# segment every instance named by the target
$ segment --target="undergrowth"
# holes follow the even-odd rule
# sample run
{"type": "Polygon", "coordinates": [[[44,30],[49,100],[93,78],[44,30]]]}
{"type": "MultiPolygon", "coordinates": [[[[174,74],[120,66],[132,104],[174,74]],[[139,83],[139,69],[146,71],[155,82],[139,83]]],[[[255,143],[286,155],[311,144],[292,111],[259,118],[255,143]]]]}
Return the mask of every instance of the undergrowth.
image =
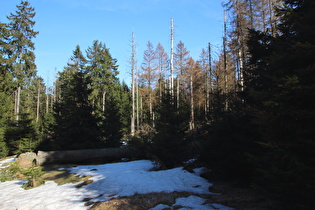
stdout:
{"type": "MultiPolygon", "coordinates": [[[[21,186],[25,189],[30,189],[41,185],[45,183],[45,181],[53,181],[59,185],[62,185],[68,183],[76,183],[82,181],[82,183],[78,184],[78,188],[84,185],[88,184],[93,181],[88,179],[92,176],[82,177],[78,176],[75,174],[71,173],[66,169],[60,170],[58,169],[65,166],[63,165],[59,165],[55,164],[42,167],[34,164],[28,169],[23,169],[19,167],[17,163],[13,162],[6,167],[0,169],[0,181],[2,182],[16,180],[27,180],[27,182],[21,186]]],[[[71,167],[73,166],[66,165],[66,167],[71,167]]]]}
{"type": "Polygon", "coordinates": [[[11,163],[11,164],[4,168],[1,168],[0,171],[0,180],[1,182],[10,181],[17,179],[18,179],[19,171],[20,171],[18,165],[15,163],[11,163]]]}

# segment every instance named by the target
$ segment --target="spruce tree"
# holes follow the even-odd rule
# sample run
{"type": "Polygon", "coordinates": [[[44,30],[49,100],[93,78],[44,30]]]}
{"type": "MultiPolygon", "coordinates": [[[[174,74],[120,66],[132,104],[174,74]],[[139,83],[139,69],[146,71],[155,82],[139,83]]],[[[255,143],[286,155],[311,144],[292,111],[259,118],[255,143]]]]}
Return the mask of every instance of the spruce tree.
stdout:
{"type": "Polygon", "coordinates": [[[12,66],[12,72],[14,76],[16,84],[16,94],[15,105],[16,107],[15,112],[17,121],[19,118],[21,103],[21,92],[29,86],[31,81],[36,74],[35,56],[34,52],[33,52],[35,48],[32,39],[34,39],[38,33],[34,29],[35,21],[33,19],[35,15],[34,8],[29,5],[31,4],[27,1],[21,1],[20,5],[17,6],[17,10],[15,14],[11,13],[8,17],[9,22],[8,24],[10,32],[10,37],[9,44],[11,48],[11,52],[9,56],[13,61],[12,66]]]}
{"type": "Polygon", "coordinates": [[[94,115],[98,118],[98,125],[101,131],[102,141],[106,147],[115,147],[120,146],[120,142],[123,134],[123,125],[127,126],[125,120],[130,118],[130,114],[125,112],[122,104],[122,100],[126,100],[120,83],[117,77],[118,71],[117,60],[113,58],[105,44],[96,40],[93,42],[93,46],[88,48],[87,53],[87,63],[86,72],[91,81],[89,88],[90,93],[89,96],[89,100],[93,108],[94,115]],[[127,113],[127,117],[123,116],[127,113]]]}
{"type": "Polygon", "coordinates": [[[10,94],[13,90],[12,84],[13,82],[13,78],[11,72],[9,71],[10,65],[10,63],[8,57],[9,47],[7,43],[7,42],[9,38],[9,31],[6,24],[0,22],[0,82],[0,137],[0,157],[4,157],[8,154],[8,150],[5,138],[6,127],[7,127],[6,123],[10,115],[10,108],[12,104],[13,101],[11,99],[10,94]]]}
{"type": "Polygon", "coordinates": [[[264,146],[260,154],[256,158],[256,164],[260,172],[256,178],[256,185],[270,192],[292,208],[307,209],[314,205],[315,189],[314,191],[315,161],[313,150],[315,150],[314,135],[315,120],[314,103],[315,64],[314,60],[315,50],[315,26],[314,21],[315,15],[315,2],[309,0],[303,1],[287,0],[285,7],[278,11],[282,21],[278,27],[281,32],[281,36],[275,37],[268,33],[252,31],[249,43],[251,58],[246,73],[248,81],[248,89],[249,97],[246,99],[255,124],[260,128],[261,136],[259,144],[264,146]]]}
{"type": "Polygon", "coordinates": [[[87,53],[87,66],[86,68],[87,74],[91,79],[91,87],[90,85],[91,93],[89,98],[93,104],[94,108],[97,112],[104,112],[105,110],[106,97],[111,91],[112,86],[118,82],[118,78],[117,77],[118,73],[117,68],[118,68],[116,59],[113,59],[108,49],[105,44],[96,40],[93,42],[93,46],[88,48],[87,53]]]}
{"type": "Polygon", "coordinates": [[[163,163],[165,167],[170,168],[176,166],[181,165],[181,163],[189,158],[189,151],[188,142],[185,138],[185,131],[188,129],[187,126],[189,119],[189,108],[188,104],[183,105],[178,109],[175,104],[172,104],[171,96],[169,92],[162,95],[162,103],[159,103],[156,107],[157,118],[156,123],[156,130],[157,134],[151,139],[145,139],[150,143],[148,145],[150,154],[156,157],[163,163]]]}
{"type": "Polygon", "coordinates": [[[5,138],[7,142],[10,153],[8,154],[20,154],[26,152],[30,152],[35,150],[39,143],[37,133],[34,124],[33,124],[29,114],[25,113],[26,114],[20,114],[20,118],[19,121],[15,121],[15,120],[8,122],[8,126],[6,130],[5,137],[5,138]]]}
{"type": "Polygon", "coordinates": [[[88,100],[91,90],[88,88],[91,83],[90,77],[86,76],[86,60],[81,51],[79,46],[77,46],[68,64],[65,68],[63,72],[59,73],[60,75],[58,81],[60,92],[60,99],[55,106],[55,116],[56,122],[54,132],[55,135],[53,141],[51,142],[55,149],[75,149],[96,148],[100,146],[100,133],[97,124],[97,120],[94,116],[92,107],[88,100]]]}
{"type": "Polygon", "coordinates": [[[130,126],[129,126],[131,118],[131,105],[132,107],[130,93],[131,92],[129,88],[125,82],[121,82],[123,83],[119,85],[118,96],[118,103],[115,105],[119,106],[119,112],[121,117],[120,122],[121,120],[121,131],[123,135],[126,135],[130,133],[130,126]]]}

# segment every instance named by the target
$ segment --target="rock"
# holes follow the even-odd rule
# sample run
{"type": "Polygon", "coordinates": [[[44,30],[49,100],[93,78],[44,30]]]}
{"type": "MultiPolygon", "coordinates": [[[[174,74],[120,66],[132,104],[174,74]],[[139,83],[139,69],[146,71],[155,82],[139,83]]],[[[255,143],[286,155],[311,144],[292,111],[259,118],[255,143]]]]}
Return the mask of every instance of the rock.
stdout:
{"type": "Polygon", "coordinates": [[[36,164],[36,153],[32,152],[25,152],[27,153],[23,153],[19,155],[16,162],[21,169],[27,169],[31,167],[33,165],[31,164],[36,164]]]}

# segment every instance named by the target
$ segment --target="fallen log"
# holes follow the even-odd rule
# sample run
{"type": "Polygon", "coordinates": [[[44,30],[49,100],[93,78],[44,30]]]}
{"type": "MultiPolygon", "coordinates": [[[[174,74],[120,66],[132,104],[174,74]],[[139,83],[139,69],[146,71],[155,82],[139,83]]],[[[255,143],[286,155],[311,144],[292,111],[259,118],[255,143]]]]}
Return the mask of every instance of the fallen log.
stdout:
{"type": "Polygon", "coordinates": [[[107,161],[119,160],[123,158],[127,158],[131,156],[132,150],[131,148],[106,148],[102,149],[94,149],[74,150],[52,151],[38,151],[36,158],[36,164],[39,165],[44,165],[54,163],[88,163],[98,161],[98,162],[107,161]]]}

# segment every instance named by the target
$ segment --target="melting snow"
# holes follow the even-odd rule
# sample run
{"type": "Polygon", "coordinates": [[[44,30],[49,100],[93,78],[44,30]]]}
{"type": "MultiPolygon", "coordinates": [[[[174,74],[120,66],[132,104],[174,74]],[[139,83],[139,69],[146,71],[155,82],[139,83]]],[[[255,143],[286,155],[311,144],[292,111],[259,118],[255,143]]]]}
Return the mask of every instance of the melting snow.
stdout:
{"type": "Polygon", "coordinates": [[[3,166],[3,164],[15,161],[16,159],[15,155],[14,157],[5,159],[5,160],[0,161],[0,169],[3,168],[7,167],[5,166],[3,166]]]}
{"type": "MultiPolygon", "coordinates": [[[[168,170],[158,171],[150,171],[153,167],[152,161],[145,160],[117,163],[98,165],[84,165],[69,169],[71,173],[75,173],[81,176],[87,176],[91,175],[93,182],[80,188],[74,187],[79,183],[71,184],[58,185],[52,181],[47,181],[44,185],[28,190],[24,190],[21,186],[26,181],[11,181],[0,183],[0,209],[4,210],[15,209],[24,210],[35,209],[74,209],[79,210],[88,208],[83,200],[89,198],[91,202],[108,200],[115,196],[130,196],[136,193],[141,194],[153,192],[164,192],[185,191],[206,194],[210,193],[208,190],[211,184],[196,174],[187,172],[181,168],[176,168],[168,170]]],[[[195,209],[214,209],[215,206],[203,205],[205,199],[195,196],[177,199],[175,205],[179,205],[195,209]]],[[[163,209],[161,205],[154,207],[154,209],[163,209]]],[[[0,167],[3,162],[1,160],[0,167]]]]}

